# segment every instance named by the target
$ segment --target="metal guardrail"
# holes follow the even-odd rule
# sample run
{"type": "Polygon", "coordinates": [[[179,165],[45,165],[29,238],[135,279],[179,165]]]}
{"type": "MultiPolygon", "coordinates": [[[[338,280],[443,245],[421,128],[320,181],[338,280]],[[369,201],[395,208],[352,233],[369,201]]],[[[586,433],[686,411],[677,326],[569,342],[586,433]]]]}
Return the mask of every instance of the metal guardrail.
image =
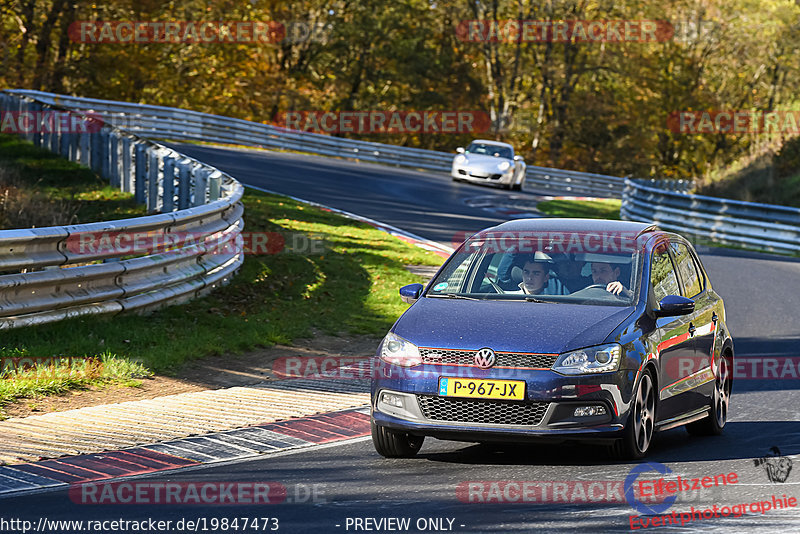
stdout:
{"type": "Polygon", "coordinates": [[[56,123],[55,130],[38,125],[23,135],[36,145],[88,166],[123,191],[133,193],[137,202],[144,203],[151,216],[68,226],[0,231],[0,329],[46,323],[87,314],[106,314],[132,310],[143,311],[167,304],[176,304],[192,299],[228,281],[243,263],[242,241],[238,237],[243,228],[242,185],[227,174],[166,147],[116,127],[99,123],[90,116],[61,108],[51,99],[39,99],[34,92],[0,91],[0,112],[27,113],[39,120],[45,111],[66,111],[77,127],[56,123]],[[121,234],[131,238],[127,247],[101,247],[103,237],[110,240],[121,234]]]}
{"type": "MultiPolygon", "coordinates": [[[[638,180],[549,168],[528,166],[523,188],[528,191],[594,196],[623,197],[621,216],[625,219],[660,223],[662,227],[713,241],[770,251],[795,253],[800,251],[798,210],[779,206],[750,203],[688,194],[692,184],[688,181],[662,180],[638,180]]],[[[26,90],[15,90],[8,93],[33,98],[39,102],[100,114],[106,121],[145,136],[168,139],[211,142],[292,150],[443,172],[449,171],[453,154],[295,131],[269,125],[173,108],[65,96],[26,90]]],[[[134,190],[133,183],[142,184],[128,173],[113,179],[125,190],[134,190]]],[[[151,206],[158,197],[151,184],[145,195],[140,185],[135,193],[151,206]]]]}
{"type": "Polygon", "coordinates": [[[679,232],[693,237],[697,240],[706,240],[771,252],[788,253],[800,253],[800,209],[774,205],[731,200],[666,190],[663,181],[626,179],[622,200],[621,215],[622,219],[656,223],[664,229],[679,232]]]}
{"type": "MultiPolygon", "coordinates": [[[[210,142],[297,151],[449,173],[455,154],[421,149],[348,139],[327,135],[296,131],[271,125],[174,108],[67,96],[28,90],[13,90],[11,94],[26,95],[58,106],[100,114],[106,122],[147,137],[186,141],[210,142]]],[[[625,178],[541,167],[528,166],[523,187],[525,191],[620,198],[625,178]]]]}

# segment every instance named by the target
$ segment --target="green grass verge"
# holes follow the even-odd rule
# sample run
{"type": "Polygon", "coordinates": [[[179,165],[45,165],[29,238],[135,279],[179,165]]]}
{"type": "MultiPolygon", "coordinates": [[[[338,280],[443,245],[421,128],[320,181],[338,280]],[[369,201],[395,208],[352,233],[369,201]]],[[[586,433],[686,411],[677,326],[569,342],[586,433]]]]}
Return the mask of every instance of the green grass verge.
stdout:
{"type": "MultiPolygon", "coordinates": [[[[147,316],[126,315],[109,318],[89,316],[52,324],[4,332],[0,357],[73,357],[78,358],[97,357],[108,363],[88,383],[124,382],[153,373],[172,374],[186,361],[213,355],[236,353],[312,335],[313,329],[329,334],[383,334],[407,307],[396,293],[400,286],[422,280],[405,269],[405,264],[440,265],[443,258],[413,246],[363,223],[356,222],[337,214],[305,205],[284,197],[248,190],[244,196],[246,232],[280,232],[288,245],[304,242],[309,235],[322,240],[322,250],[310,254],[298,247],[274,254],[246,257],[243,267],[230,284],[205,297],[181,306],[165,308],[147,316]]],[[[0,407],[17,398],[45,394],[81,386],[65,378],[39,384],[37,380],[0,380],[0,407]]]]}
{"type": "Polygon", "coordinates": [[[124,193],[114,188],[88,168],[69,161],[13,135],[0,134],[0,191],[6,199],[0,209],[3,216],[0,223],[5,228],[20,228],[32,221],[37,226],[71,224],[142,216],[146,213],[144,206],[135,204],[132,193],[124,193]],[[39,213],[29,213],[32,209],[39,213]],[[11,202],[7,201],[10,193],[11,202]]]}
{"type": "Polygon", "coordinates": [[[605,199],[601,200],[552,200],[539,202],[535,207],[540,211],[554,217],[583,218],[591,218],[620,220],[620,215],[621,201],[616,199],[605,199]]]}

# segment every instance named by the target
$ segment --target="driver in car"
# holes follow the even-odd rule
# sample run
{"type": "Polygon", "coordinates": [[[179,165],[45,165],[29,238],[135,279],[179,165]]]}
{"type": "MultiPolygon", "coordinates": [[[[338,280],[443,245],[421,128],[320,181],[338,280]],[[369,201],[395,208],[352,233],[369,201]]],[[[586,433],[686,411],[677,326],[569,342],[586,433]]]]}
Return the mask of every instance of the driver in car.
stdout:
{"type": "Polygon", "coordinates": [[[575,254],[568,253],[553,255],[554,269],[558,279],[566,288],[568,292],[573,293],[587,287],[593,283],[591,276],[582,276],[582,272],[585,262],[577,259],[575,254]]]}
{"type": "Polygon", "coordinates": [[[626,289],[618,279],[620,275],[620,267],[614,266],[610,263],[594,262],[591,265],[591,273],[594,284],[606,285],[605,289],[612,294],[626,298],[631,298],[633,295],[629,289],[626,289]]]}

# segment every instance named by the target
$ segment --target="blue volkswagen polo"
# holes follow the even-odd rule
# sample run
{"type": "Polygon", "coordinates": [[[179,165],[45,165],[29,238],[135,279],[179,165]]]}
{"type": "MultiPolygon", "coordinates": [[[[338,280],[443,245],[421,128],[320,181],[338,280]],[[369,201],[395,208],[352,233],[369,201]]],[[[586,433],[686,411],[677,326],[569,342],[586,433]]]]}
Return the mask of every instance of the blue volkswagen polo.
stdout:
{"type": "Polygon", "coordinates": [[[384,457],[411,457],[419,451],[425,437],[473,442],[510,441],[587,441],[605,444],[616,458],[638,459],[646,455],[656,432],[684,425],[691,434],[715,435],[721,433],[726,423],[732,385],[733,343],[725,321],[725,309],[692,245],[682,237],[643,223],[584,219],[535,219],[510,221],[475,234],[456,250],[426,287],[414,283],[399,290],[403,299],[413,305],[399,318],[378,348],[371,389],[373,444],[384,457]]]}

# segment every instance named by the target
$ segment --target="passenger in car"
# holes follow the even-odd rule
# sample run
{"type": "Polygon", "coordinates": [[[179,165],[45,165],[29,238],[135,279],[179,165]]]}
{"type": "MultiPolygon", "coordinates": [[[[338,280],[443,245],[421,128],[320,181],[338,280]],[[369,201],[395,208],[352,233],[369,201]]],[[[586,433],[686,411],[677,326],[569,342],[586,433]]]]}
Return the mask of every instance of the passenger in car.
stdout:
{"type": "Polygon", "coordinates": [[[518,284],[524,294],[537,295],[542,294],[546,286],[549,279],[549,269],[545,262],[540,261],[536,261],[532,258],[525,261],[522,270],[522,275],[523,281],[518,284]]]}
{"type": "Polygon", "coordinates": [[[539,252],[525,258],[522,269],[522,281],[518,286],[524,294],[535,295],[560,295],[569,294],[569,292],[558,279],[550,276],[550,271],[552,264],[552,259],[546,254],[539,252]]]}
{"type": "Polygon", "coordinates": [[[582,272],[585,262],[577,259],[574,254],[565,254],[557,255],[553,257],[554,262],[553,267],[559,281],[567,288],[569,293],[573,293],[586,287],[592,284],[593,280],[591,276],[582,276],[582,272]]]}
{"type": "Polygon", "coordinates": [[[606,285],[606,290],[615,295],[627,298],[631,298],[633,296],[632,292],[628,289],[618,280],[621,271],[619,266],[615,266],[610,263],[594,262],[591,266],[592,279],[595,284],[601,284],[606,285]]]}

